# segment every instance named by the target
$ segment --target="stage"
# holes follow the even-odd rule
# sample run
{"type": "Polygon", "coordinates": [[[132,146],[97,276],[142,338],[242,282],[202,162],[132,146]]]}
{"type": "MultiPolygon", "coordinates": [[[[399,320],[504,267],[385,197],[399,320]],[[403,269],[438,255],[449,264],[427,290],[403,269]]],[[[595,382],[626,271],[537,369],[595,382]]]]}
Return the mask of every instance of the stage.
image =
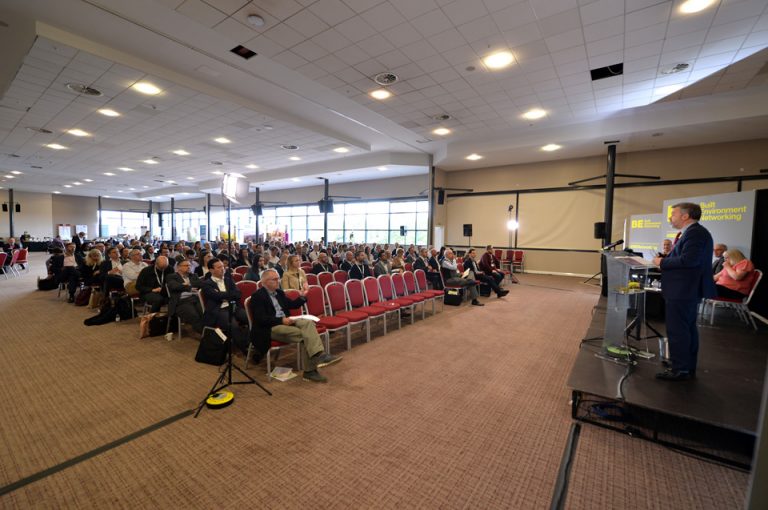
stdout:
{"type": "MultiPolygon", "coordinates": [[[[650,360],[639,358],[636,366],[631,367],[594,356],[601,350],[601,339],[582,343],[567,383],[573,391],[573,418],[624,432],[748,469],[756,436],[768,351],[764,326],[757,332],[719,309],[714,326],[700,325],[700,345],[697,377],[691,381],[674,382],[655,380],[655,373],[662,370],[658,355],[659,344],[657,339],[647,340],[649,350],[657,355],[650,360]]],[[[603,337],[606,299],[602,296],[594,310],[593,319],[584,338],[603,337]]],[[[665,329],[663,321],[651,320],[650,324],[664,335],[665,329]]],[[[646,341],[630,341],[631,346],[645,351],[646,341]]]]}

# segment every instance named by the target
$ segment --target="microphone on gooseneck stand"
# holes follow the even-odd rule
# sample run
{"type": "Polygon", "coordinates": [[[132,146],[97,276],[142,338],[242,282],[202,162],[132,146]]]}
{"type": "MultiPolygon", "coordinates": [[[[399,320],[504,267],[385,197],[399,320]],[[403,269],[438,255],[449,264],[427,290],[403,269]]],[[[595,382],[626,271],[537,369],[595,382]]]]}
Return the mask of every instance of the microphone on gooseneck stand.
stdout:
{"type": "Polygon", "coordinates": [[[609,244],[603,247],[602,250],[605,251],[609,250],[615,247],[624,243],[624,241],[625,240],[621,239],[617,241],[609,244]]]}

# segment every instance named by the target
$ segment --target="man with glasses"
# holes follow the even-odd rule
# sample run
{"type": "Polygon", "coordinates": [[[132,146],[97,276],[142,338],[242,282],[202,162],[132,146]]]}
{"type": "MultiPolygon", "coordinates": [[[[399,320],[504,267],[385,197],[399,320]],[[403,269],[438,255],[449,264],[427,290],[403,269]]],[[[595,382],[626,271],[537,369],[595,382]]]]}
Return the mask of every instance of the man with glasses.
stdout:
{"type": "Polygon", "coordinates": [[[235,344],[243,350],[247,349],[248,338],[246,333],[236,326],[230,332],[230,307],[232,307],[232,315],[235,322],[241,326],[247,326],[248,320],[245,311],[239,303],[241,292],[237,287],[230,274],[226,272],[224,263],[216,258],[211,258],[207,264],[211,277],[202,281],[201,287],[205,305],[205,311],[203,317],[204,326],[217,327],[228,333],[228,337],[232,338],[235,344]]]}
{"type": "Polygon", "coordinates": [[[189,260],[184,260],[176,264],[176,272],[166,278],[169,295],[168,311],[170,317],[177,316],[185,323],[190,324],[195,331],[201,333],[203,328],[203,323],[202,319],[203,315],[198,296],[193,289],[197,289],[201,286],[202,282],[195,274],[191,272],[191,264],[189,260]]]}
{"type": "Polygon", "coordinates": [[[249,338],[258,351],[255,361],[259,362],[262,356],[267,353],[272,340],[288,343],[300,344],[304,370],[303,379],[307,381],[325,383],[328,379],[320,374],[317,369],[340,361],[341,357],[326,354],[320,337],[312,320],[291,318],[289,310],[299,308],[306,302],[304,290],[299,291],[300,296],[295,300],[288,299],[283,290],[279,288],[279,275],[274,269],[267,269],[261,276],[262,287],[251,296],[250,307],[253,323],[249,338]]]}

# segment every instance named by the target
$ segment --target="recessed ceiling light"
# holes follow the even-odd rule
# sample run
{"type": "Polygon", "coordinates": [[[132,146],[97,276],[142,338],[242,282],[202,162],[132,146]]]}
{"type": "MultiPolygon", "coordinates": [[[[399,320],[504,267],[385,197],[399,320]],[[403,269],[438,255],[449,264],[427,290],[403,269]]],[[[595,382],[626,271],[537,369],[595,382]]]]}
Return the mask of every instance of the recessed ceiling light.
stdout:
{"type": "Polygon", "coordinates": [[[148,185],[144,185],[144,186],[142,187],[146,189],[150,187],[148,185]]]}
{"type": "Polygon", "coordinates": [[[68,148],[57,143],[50,143],[52,144],[47,144],[46,147],[51,148],[49,149],[60,150],[66,149],[68,148]]]}
{"type": "Polygon", "coordinates": [[[84,137],[91,136],[91,134],[83,130],[76,128],[66,131],[70,134],[79,137],[84,137]]]}
{"type": "Polygon", "coordinates": [[[194,180],[194,177],[190,176],[186,178],[188,179],[186,180],[194,180]]]}
{"type": "Polygon", "coordinates": [[[65,184],[64,187],[67,188],[71,188],[72,186],[68,184],[65,184]]]}
{"type": "Polygon", "coordinates": [[[500,51],[489,55],[483,58],[483,64],[490,69],[501,69],[508,66],[514,61],[514,57],[511,52],[507,51],[500,51]]]}
{"type": "Polygon", "coordinates": [[[123,193],[123,190],[118,190],[118,193],[123,193]]]}
{"type": "Polygon", "coordinates": [[[158,161],[157,161],[153,159],[147,159],[141,161],[146,164],[153,165],[158,164],[158,161]]]}
{"type": "Polygon", "coordinates": [[[254,164],[253,164],[246,165],[246,168],[253,169],[258,169],[259,167],[259,166],[254,164]]]}
{"type": "Polygon", "coordinates": [[[715,0],[687,0],[680,5],[679,10],[682,13],[686,14],[690,14],[702,11],[710,6],[715,3],[715,0]]]}
{"type": "Polygon", "coordinates": [[[160,93],[162,91],[158,87],[151,83],[147,82],[138,82],[131,86],[134,89],[144,94],[151,95],[155,95],[160,93]]]}
{"type": "Polygon", "coordinates": [[[184,156],[190,155],[190,153],[188,151],[181,149],[172,151],[172,152],[177,155],[184,156]]]}
{"type": "Polygon", "coordinates": [[[294,182],[300,182],[301,179],[299,178],[292,178],[291,180],[294,182]]]}
{"type": "Polygon", "coordinates": [[[93,182],[93,180],[88,178],[84,179],[82,179],[86,182],[93,182]]]}
{"type": "Polygon", "coordinates": [[[654,90],[653,95],[655,96],[659,96],[663,97],[674,93],[684,88],[685,84],[674,84],[676,85],[671,85],[660,87],[654,90]]]}
{"type": "Polygon", "coordinates": [[[102,196],[105,198],[111,198],[111,196],[107,195],[102,196]]]}
{"type": "Polygon", "coordinates": [[[333,151],[337,153],[348,153],[349,151],[349,149],[345,147],[338,147],[333,149],[333,151]]]}
{"type": "Polygon", "coordinates": [[[10,172],[11,174],[18,175],[22,174],[22,172],[15,170],[14,170],[10,172]]]}
{"type": "Polygon", "coordinates": [[[473,154],[468,155],[465,159],[472,161],[480,160],[484,157],[473,152],[473,154]]]}
{"type": "Polygon", "coordinates": [[[529,120],[534,120],[542,118],[548,114],[544,109],[535,108],[523,113],[522,117],[529,120]]]}
{"type": "Polygon", "coordinates": [[[110,176],[115,176],[115,174],[111,172],[104,172],[103,175],[110,176]]]}
{"type": "Polygon", "coordinates": [[[249,24],[255,27],[260,27],[264,26],[265,22],[264,18],[262,16],[255,14],[250,14],[252,15],[248,15],[246,19],[249,24]]]}
{"type": "Polygon", "coordinates": [[[541,147],[541,150],[551,152],[551,151],[555,151],[561,148],[561,146],[556,144],[548,144],[546,145],[541,147]]]}
{"type": "Polygon", "coordinates": [[[58,191],[53,191],[53,194],[59,194],[62,192],[58,191]]]}
{"type": "Polygon", "coordinates": [[[128,189],[131,191],[135,191],[135,188],[132,187],[128,189]]]}
{"type": "Polygon", "coordinates": [[[370,92],[369,95],[375,99],[382,100],[389,99],[392,95],[392,93],[385,89],[377,89],[370,92]]]}
{"type": "Polygon", "coordinates": [[[78,181],[72,183],[77,186],[83,185],[82,184],[82,183],[78,181]]]}
{"type": "Polygon", "coordinates": [[[213,171],[212,173],[215,175],[223,175],[223,172],[221,171],[213,171]]]}
{"type": "Polygon", "coordinates": [[[5,178],[11,179],[15,178],[15,176],[8,174],[9,175],[4,175],[5,178]]]}
{"type": "Polygon", "coordinates": [[[173,180],[167,180],[166,182],[169,183],[174,184],[177,182],[173,180]]]}
{"type": "Polygon", "coordinates": [[[187,192],[183,192],[182,195],[189,195],[189,193],[187,192]]]}
{"type": "Polygon", "coordinates": [[[376,168],[379,169],[377,170],[384,172],[382,171],[386,171],[389,169],[385,166],[381,166],[376,168]]]}
{"type": "Polygon", "coordinates": [[[231,143],[231,140],[225,137],[219,137],[214,139],[214,141],[221,144],[226,144],[231,143]]]}
{"type": "Polygon", "coordinates": [[[433,130],[432,133],[440,136],[444,136],[450,134],[451,130],[447,128],[441,127],[440,127],[433,130]]]}
{"type": "Polygon", "coordinates": [[[104,109],[99,109],[98,112],[99,113],[105,116],[112,117],[117,117],[121,114],[114,110],[107,108],[102,108],[104,109]]]}
{"type": "Polygon", "coordinates": [[[302,160],[301,159],[301,158],[297,156],[293,156],[289,157],[289,160],[296,161],[302,160]]]}
{"type": "Polygon", "coordinates": [[[134,169],[127,167],[118,167],[119,170],[126,172],[130,172],[134,171],[134,169]]]}

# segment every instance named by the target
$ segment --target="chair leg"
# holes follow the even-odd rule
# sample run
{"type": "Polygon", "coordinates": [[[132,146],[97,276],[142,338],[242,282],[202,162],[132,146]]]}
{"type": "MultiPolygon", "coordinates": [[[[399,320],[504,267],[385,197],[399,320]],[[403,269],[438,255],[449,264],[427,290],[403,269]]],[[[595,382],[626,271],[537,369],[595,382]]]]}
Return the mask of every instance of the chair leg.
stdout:
{"type": "Polygon", "coordinates": [[[366,339],[366,343],[370,342],[371,338],[370,325],[370,318],[369,318],[365,320],[366,339]]]}
{"type": "MultiPolygon", "coordinates": [[[[253,347],[254,346],[250,343],[249,343],[244,363],[244,368],[242,369],[247,370],[253,347]]],[[[269,367],[269,351],[267,356],[268,360],[267,362],[269,367]]]]}
{"type": "Polygon", "coordinates": [[[401,312],[399,309],[395,312],[397,313],[398,325],[398,329],[401,329],[402,325],[401,324],[401,312]]]}
{"type": "Polygon", "coordinates": [[[348,323],[346,330],[347,328],[347,350],[351,350],[351,327],[348,323]]]}

